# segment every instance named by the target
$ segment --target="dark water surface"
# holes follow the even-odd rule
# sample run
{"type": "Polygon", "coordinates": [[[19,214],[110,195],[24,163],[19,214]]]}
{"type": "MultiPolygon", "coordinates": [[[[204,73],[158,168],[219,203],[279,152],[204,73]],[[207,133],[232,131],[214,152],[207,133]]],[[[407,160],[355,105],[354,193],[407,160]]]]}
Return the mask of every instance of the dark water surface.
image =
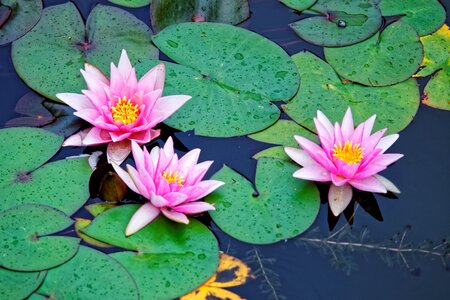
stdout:
{"type": "MultiPolygon", "coordinates": [[[[405,252],[403,259],[392,251],[360,251],[358,247],[343,252],[338,250],[334,252],[341,262],[343,258],[355,268],[348,274],[345,268],[332,266],[333,252],[322,253],[326,245],[320,250],[296,239],[267,246],[253,246],[233,239],[221,232],[215,225],[210,224],[220,241],[221,249],[248,262],[252,269],[262,275],[242,286],[230,289],[247,299],[347,299],[450,299],[450,273],[438,256],[417,252],[413,255],[405,252]],[[255,261],[250,260],[256,250],[259,255],[255,261]],[[386,258],[392,258],[391,266],[385,263],[386,258]]],[[[413,123],[400,133],[400,138],[389,151],[395,153],[404,153],[405,157],[382,173],[399,187],[402,192],[398,199],[390,199],[375,195],[384,220],[378,222],[359,206],[356,210],[352,232],[357,236],[366,227],[370,232],[367,241],[378,243],[388,242],[392,236],[407,229],[403,244],[407,249],[410,242],[413,248],[426,240],[431,240],[437,245],[450,235],[450,112],[438,110],[421,105],[413,123]]],[[[270,145],[253,141],[245,137],[222,139],[197,137],[189,133],[175,133],[188,149],[202,148],[201,160],[216,160],[208,176],[220,169],[224,163],[253,180],[257,163],[250,157],[270,145]]],[[[250,0],[252,15],[242,26],[258,33],[281,45],[290,55],[305,49],[323,57],[323,49],[300,40],[287,25],[292,22],[298,20],[299,16],[275,0],[250,0]]],[[[15,116],[14,109],[17,100],[30,90],[18,77],[12,65],[10,54],[11,46],[0,47],[0,87],[1,95],[0,126],[15,116]]],[[[330,232],[327,220],[327,204],[322,204],[320,213],[311,229],[317,229],[320,236],[327,237],[348,224],[342,215],[334,230],[330,232]]],[[[73,0],[85,18],[96,3],[108,4],[108,1],[90,0],[73,0]]],[[[149,25],[149,7],[138,9],[126,9],[149,25]]],[[[59,158],[80,153],[81,149],[64,149],[58,154],[59,158]]],[[[61,0],[44,0],[45,7],[65,2],[61,0]]],[[[86,210],[82,209],[75,216],[87,216],[86,210]]],[[[422,89],[429,78],[420,81],[422,89]]],[[[338,241],[347,242],[347,236],[338,241]]],[[[449,3],[443,3],[449,9],[449,3]]],[[[99,202],[97,198],[90,202],[99,202]]]]}

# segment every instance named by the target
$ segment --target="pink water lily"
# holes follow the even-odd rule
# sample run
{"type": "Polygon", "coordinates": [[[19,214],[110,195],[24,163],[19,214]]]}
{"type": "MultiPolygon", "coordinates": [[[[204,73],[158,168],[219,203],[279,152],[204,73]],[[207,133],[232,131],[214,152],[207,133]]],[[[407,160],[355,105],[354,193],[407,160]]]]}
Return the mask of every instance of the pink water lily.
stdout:
{"type": "Polygon", "coordinates": [[[140,207],[131,218],[125,233],[128,236],[138,231],[151,222],[161,213],[166,217],[176,222],[189,224],[188,215],[198,214],[210,210],[215,210],[214,206],[206,202],[198,201],[225,183],[214,180],[202,180],[213,161],[207,161],[197,164],[200,152],[200,148],[192,150],[179,159],[174,150],[172,140],[170,136],[163,148],[154,147],[149,154],[145,146],[142,150],[137,143],[132,142],[132,152],[136,168],[127,164],[127,172],[116,164],[112,163],[115,170],[130,189],[146,198],[148,202],[140,207]]]}
{"type": "Polygon", "coordinates": [[[165,120],[192,97],[185,95],[174,95],[162,97],[165,78],[165,67],[162,63],[149,70],[138,82],[135,70],[132,66],[126,51],[123,49],[117,68],[112,62],[110,68],[110,80],[99,69],[87,63],[81,72],[87,84],[87,90],[83,90],[82,94],[70,93],[62,93],[55,95],[62,101],[76,110],[75,114],[94,126],[73,135],[64,142],[63,146],[84,146],[104,144],[108,143],[107,152],[109,161],[114,161],[119,164],[131,153],[131,140],[139,144],[144,144],[159,136],[159,130],[153,129],[157,124],[165,120]]]}
{"type": "Polygon", "coordinates": [[[334,126],[322,112],[318,111],[314,122],[321,146],[300,136],[294,137],[303,150],[289,147],[285,147],[286,153],[297,163],[303,167],[292,175],[298,178],[320,182],[332,182],[328,196],[330,208],[334,215],[338,216],[350,203],[352,196],[352,187],[364,191],[380,193],[385,193],[389,191],[396,193],[401,193],[394,184],[384,177],[377,174],[402,157],[402,154],[385,154],[386,150],[398,139],[399,135],[394,134],[383,137],[387,129],[383,129],[372,134],[371,133],[376,118],[375,114],[354,129],[352,113],[349,107],[342,121],[342,127],[336,122],[334,126]]]}

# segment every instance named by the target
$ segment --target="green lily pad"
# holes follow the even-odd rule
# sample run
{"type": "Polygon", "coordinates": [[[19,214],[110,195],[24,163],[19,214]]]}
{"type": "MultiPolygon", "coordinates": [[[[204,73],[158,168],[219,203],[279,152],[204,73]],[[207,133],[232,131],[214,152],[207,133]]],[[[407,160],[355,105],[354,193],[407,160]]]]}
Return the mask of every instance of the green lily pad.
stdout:
{"type": "Polygon", "coordinates": [[[111,62],[117,63],[122,49],[126,49],[131,61],[135,64],[139,58],[158,58],[158,51],[150,42],[152,31],[142,22],[129,13],[118,8],[98,5],[93,9],[85,25],[76,7],[70,1],[68,3],[49,7],[44,9],[42,17],[38,24],[28,33],[19,40],[14,42],[12,48],[12,58],[15,69],[28,86],[48,98],[59,101],[55,95],[62,92],[74,92],[78,93],[87,87],[81,75],[80,70],[87,62],[100,68],[105,74],[109,74],[109,66],[111,62]]]}
{"type": "Polygon", "coordinates": [[[38,291],[39,294],[45,295],[50,299],[139,299],[139,294],[135,282],[129,273],[118,262],[102,252],[86,247],[81,245],[77,255],[65,264],[48,271],[47,277],[38,291]]]}
{"type": "Polygon", "coordinates": [[[303,40],[321,46],[332,47],[349,45],[354,44],[367,39],[377,32],[382,22],[380,10],[373,0],[354,0],[344,2],[340,0],[319,0],[309,9],[321,15],[305,18],[289,25],[303,40]]]}
{"type": "Polygon", "coordinates": [[[388,133],[394,133],[403,129],[411,122],[419,107],[420,97],[418,86],[414,78],[395,85],[383,87],[368,87],[348,82],[342,82],[331,66],[310,52],[301,52],[293,56],[294,61],[299,69],[302,80],[298,94],[287,104],[283,106],[284,111],[299,124],[315,132],[313,119],[317,114],[317,110],[321,110],[332,122],[340,122],[348,107],[352,108],[355,124],[362,123],[375,113],[377,117],[374,130],[388,128],[388,133]]]}
{"type": "Polygon", "coordinates": [[[89,197],[88,186],[90,176],[92,171],[86,157],[65,159],[42,165],[59,150],[63,138],[43,129],[17,127],[0,130],[0,161],[2,161],[2,168],[0,168],[0,211],[19,204],[30,203],[45,204],[56,208],[70,215],[79,209],[89,197]]]}
{"type": "Polygon", "coordinates": [[[209,278],[216,270],[218,263],[218,244],[213,234],[201,223],[191,218],[189,225],[179,224],[166,219],[162,216],[156,219],[143,229],[129,237],[125,237],[124,232],[127,224],[139,205],[126,205],[110,209],[99,215],[83,232],[98,240],[127,249],[135,251],[136,252],[119,252],[110,255],[121,263],[132,275],[137,283],[142,299],[172,299],[183,295],[199,286],[209,278]]]}
{"type": "Polygon", "coordinates": [[[324,51],[326,59],[331,66],[335,69],[337,73],[348,80],[370,86],[383,86],[390,85],[404,81],[413,75],[417,70],[422,62],[423,54],[423,49],[416,31],[409,24],[398,21],[388,26],[380,33],[376,34],[367,40],[357,44],[349,46],[336,48],[325,48],[324,51]]]}
{"type": "Polygon", "coordinates": [[[0,255],[0,266],[13,270],[24,271],[38,271],[51,268],[64,263],[74,256],[78,250],[79,242],[78,238],[58,236],[47,236],[64,229],[71,225],[73,221],[61,211],[48,206],[33,204],[26,204],[13,207],[0,213],[0,226],[2,239],[0,241],[0,247],[2,250],[2,255],[0,255]]]}
{"type": "MultiPolygon", "coordinates": [[[[120,5],[126,7],[136,8],[145,6],[149,5],[152,1],[153,0],[107,0],[110,2],[114,4],[120,5]]],[[[155,2],[154,0],[153,2],[155,2]]]]}
{"type": "Polygon", "coordinates": [[[450,31],[448,26],[445,23],[440,29],[433,34],[421,37],[420,39],[423,45],[424,51],[424,57],[423,61],[421,65],[422,69],[414,77],[423,77],[428,76],[432,74],[439,69],[444,68],[450,65],[450,31]]]}
{"type": "Polygon", "coordinates": [[[309,8],[315,4],[318,0],[280,0],[280,2],[293,9],[299,11],[303,11],[309,8]]]}
{"type": "Polygon", "coordinates": [[[223,137],[243,135],[259,131],[273,124],[279,117],[279,111],[270,101],[286,101],[294,95],[299,86],[299,77],[294,65],[284,50],[277,45],[263,37],[247,30],[229,25],[214,23],[182,23],[168,27],[152,38],[154,42],[168,57],[185,66],[167,64],[167,93],[184,93],[194,96],[164,123],[183,131],[195,129],[197,135],[223,137]]]}
{"type": "Polygon", "coordinates": [[[320,203],[319,193],[314,183],[300,180],[291,176],[299,167],[290,162],[269,158],[260,158],[257,163],[255,189],[252,183],[236,172],[225,166],[213,176],[214,179],[222,181],[226,184],[208,196],[205,200],[215,205],[216,210],[210,212],[212,219],[224,232],[241,241],[257,244],[268,244],[291,238],[305,231],[314,221],[319,211],[320,203]]]}
{"type": "Polygon", "coordinates": [[[0,269],[0,299],[22,299],[26,298],[37,289],[44,279],[47,271],[39,272],[18,272],[1,268],[0,269]]]}
{"type": "Polygon", "coordinates": [[[40,19],[43,5],[42,4],[42,0],[2,0],[0,4],[0,9],[7,11],[7,18],[0,25],[0,46],[16,40],[33,28],[40,19]]]}
{"type": "Polygon", "coordinates": [[[401,16],[402,21],[408,23],[418,32],[420,36],[430,34],[435,31],[445,22],[446,14],[445,10],[438,0],[404,0],[400,1],[396,0],[381,0],[379,7],[383,16],[401,16]]]}
{"type": "Polygon", "coordinates": [[[248,0],[229,0],[225,1],[221,0],[152,0],[151,13],[152,28],[157,32],[170,25],[185,22],[190,22],[194,21],[199,22],[210,22],[223,23],[235,25],[240,23],[247,19],[250,15],[248,0]]]}
{"type": "Polygon", "coordinates": [[[91,222],[91,220],[82,218],[75,218],[75,223],[74,227],[77,234],[82,240],[89,244],[97,247],[101,247],[106,248],[111,247],[109,244],[101,242],[83,233],[82,230],[88,226],[91,222]]]}
{"type": "Polygon", "coordinates": [[[286,154],[284,150],[284,146],[274,146],[276,147],[271,147],[261,151],[251,157],[257,160],[261,158],[274,158],[286,161],[291,161],[290,157],[286,154]]]}
{"type": "Polygon", "coordinates": [[[450,110],[450,92],[449,88],[450,84],[450,66],[449,66],[434,75],[427,84],[424,91],[424,98],[422,102],[428,106],[440,109],[446,110],[450,110]]]}
{"type": "Polygon", "coordinates": [[[294,138],[294,135],[299,135],[303,136],[309,140],[318,141],[317,135],[299,125],[293,121],[289,120],[279,120],[270,127],[264,130],[248,136],[251,137],[249,138],[259,141],[267,143],[279,145],[296,147],[298,145],[294,138]]]}
{"type": "Polygon", "coordinates": [[[97,216],[106,211],[117,206],[117,204],[111,203],[95,203],[93,204],[92,204],[85,206],[85,208],[91,215],[96,216],[97,216]]]}

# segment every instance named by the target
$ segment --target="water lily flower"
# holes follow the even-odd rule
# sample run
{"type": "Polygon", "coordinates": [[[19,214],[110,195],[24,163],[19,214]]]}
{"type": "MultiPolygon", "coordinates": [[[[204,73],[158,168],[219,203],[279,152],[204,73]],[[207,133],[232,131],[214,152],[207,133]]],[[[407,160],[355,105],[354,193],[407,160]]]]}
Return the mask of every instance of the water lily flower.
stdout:
{"type": "Polygon", "coordinates": [[[332,182],[328,196],[330,208],[333,214],[337,216],[347,207],[352,198],[352,187],[364,191],[380,193],[386,193],[390,191],[396,193],[401,193],[394,184],[384,177],[377,174],[402,157],[402,154],[385,154],[386,150],[398,139],[399,135],[394,134],[383,137],[387,129],[383,129],[372,134],[371,133],[376,118],[375,114],[354,129],[352,113],[349,107],[340,126],[336,121],[334,127],[322,112],[318,111],[314,122],[321,146],[300,136],[294,137],[303,150],[289,147],[285,147],[285,152],[297,163],[303,167],[292,175],[298,178],[320,182],[332,182]]]}
{"type": "Polygon", "coordinates": [[[190,219],[185,215],[192,215],[215,209],[213,205],[206,202],[198,201],[225,183],[215,180],[202,180],[213,161],[207,161],[197,164],[200,153],[200,149],[191,150],[179,159],[174,151],[172,139],[169,137],[163,148],[154,147],[149,154],[145,146],[142,150],[137,143],[132,140],[132,152],[136,167],[126,165],[127,172],[116,164],[112,163],[115,170],[130,189],[146,198],[148,202],[140,207],[131,218],[125,233],[128,236],[138,231],[151,222],[161,213],[166,217],[176,222],[188,224],[190,219]]]}
{"type": "Polygon", "coordinates": [[[165,67],[162,63],[149,70],[138,82],[135,70],[132,66],[126,51],[122,50],[121,56],[117,68],[112,62],[110,68],[110,80],[101,71],[91,64],[85,63],[85,70],[80,70],[87,84],[87,90],[83,90],[82,94],[70,93],[62,93],[55,95],[62,101],[77,111],[73,113],[94,126],[73,135],[64,142],[63,146],[87,146],[104,144],[108,143],[107,152],[108,160],[119,164],[131,153],[131,140],[141,145],[159,136],[160,131],[153,129],[157,124],[165,120],[192,97],[185,95],[174,95],[162,97],[165,78],[165,67]]]}

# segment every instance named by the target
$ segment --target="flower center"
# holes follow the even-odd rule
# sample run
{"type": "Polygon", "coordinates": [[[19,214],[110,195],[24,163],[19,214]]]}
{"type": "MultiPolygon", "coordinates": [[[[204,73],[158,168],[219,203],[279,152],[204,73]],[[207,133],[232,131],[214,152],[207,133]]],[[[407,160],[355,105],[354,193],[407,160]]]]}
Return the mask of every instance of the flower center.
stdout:
{"type": "Polygon", "coordinates": [[[125,125],[127,125],[135,122],[138,117],[140,113],[139,108],[138,110],[138,105],[134,105],[130,100],[127,100],[125,96],[121,99],[120,99],[114,107],[111,107],[111,111],[112,117],[115,122],[120,122],[125,125]]]}
{"type": "Polygon", "coordinates": [[[363,148],[361,148],[359,144],[355,144],[355,145],[350,141],[345,141],[345,143],[343,146],[340,142],[337,144],[335,144],[332,150],[333,152],[333,157],[342,161],[349,165],[350,164],[356,164],[360,162],[363,158],[363,148]]]}
{"type": "Polygon", "coordinates": [[[178,183],[178,184],[179,187],[183,187],[183,185],[185,181],[185,179],[180,176],[179,178],[179,174],[178,171],[177,171],[173,173],[171,171],[167,170],[163,172],[162,176],[169,184],[174,182],[178,183]]]}

